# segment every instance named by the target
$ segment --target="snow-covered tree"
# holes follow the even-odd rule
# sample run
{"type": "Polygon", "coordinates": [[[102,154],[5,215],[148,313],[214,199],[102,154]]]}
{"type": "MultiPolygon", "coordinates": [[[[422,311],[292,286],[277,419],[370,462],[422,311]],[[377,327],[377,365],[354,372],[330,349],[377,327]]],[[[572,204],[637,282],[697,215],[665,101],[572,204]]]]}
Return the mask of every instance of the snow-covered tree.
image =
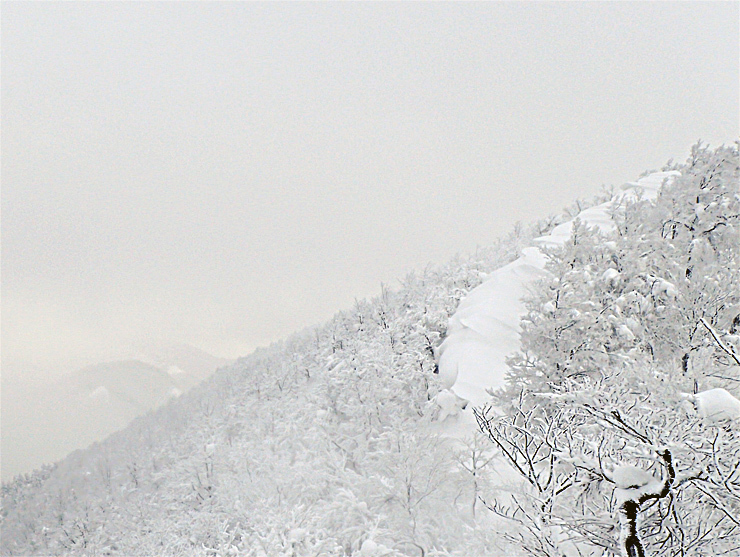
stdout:
{"type": "MultiPolygon", "coordinates": [[[[632,556],[625,544],[637,541],[647,555],[713,555],[739,546],[740,538],[737,521],[740,514],[740,432],[731,414],[696,412],[684,405],[686,397],[655,369],[648,379],[642,368],[593,381],[563,383],[555,392],[524,394],[516,404],[516,413],[498,417],[491,408],[477,413],[480,426],[526,483],[507,498],[487,502],[492,509],[522,525],[515,536],[533,555],[561,555],[578,550],[586,554],[632,556]]],[[[708,405],[727,404],[714,393],[708,397],[708,405]]]]}
{"type": "Polygon", "coordinates": [[[723,147],[713,150],[697,145],[686,164],[675,167],[681,176],[665,183],[656,200],[623,196],[613,206],[614,230],[605,232],[575,222],[570,242],[549,253],[549,278],[540,283],[527,303],[528,312],[522,322],[521,351],[510,359],[511,373],[497,400],[507,414],[499,417],[492,407],[477,413],[479,424],[527,486],[516,494],[488,502],[491,509],[521,525],[515,536],[534,555],[705,555],[740,548],[738,493],[738,423],[730,418],[740,378],[734,324],[740,303],[740,201],[737,147],[723,147]],[[721,399],[717,392],[726,392],[725,422],[709,421],[700,401],[721,399]]]}

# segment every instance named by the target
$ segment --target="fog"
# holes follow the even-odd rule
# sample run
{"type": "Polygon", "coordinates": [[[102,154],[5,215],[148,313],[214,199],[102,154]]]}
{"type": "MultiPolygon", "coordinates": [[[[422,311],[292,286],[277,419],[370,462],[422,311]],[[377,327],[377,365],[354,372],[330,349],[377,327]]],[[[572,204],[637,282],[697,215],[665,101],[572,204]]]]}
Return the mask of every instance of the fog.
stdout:
{"type": "Polygon", "coordinates": [[[674,158],[683,159],[698,138],[714,145],[733,142],[739,134],[738,3],[350,3],[198,3],[4,3],[2,22],[2,373],[21,376],[67,372],[86,364],[129,356],[147,343],[187,343],[220,357],[236,357],[329,317],[408,273],[490,243],[520,220],[534,220],[599,191],[602,184],[619,185],[674,158]]]}

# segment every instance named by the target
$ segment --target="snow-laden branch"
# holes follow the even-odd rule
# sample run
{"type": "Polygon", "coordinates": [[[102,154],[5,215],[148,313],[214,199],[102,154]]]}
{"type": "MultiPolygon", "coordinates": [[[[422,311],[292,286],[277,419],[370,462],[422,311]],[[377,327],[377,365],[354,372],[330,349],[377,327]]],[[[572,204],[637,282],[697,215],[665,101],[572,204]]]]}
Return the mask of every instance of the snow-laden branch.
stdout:
{"type": "Polygon", "coordinates": [[[637,529],[637,521],[641,506],[650,500],[664,498],[669,494],[676,477],[670,450],[665,449],[659,453],[667,472],[664,480],[658,480],[642,469],[635,467],[622,467],[624,472],[623,477],[617,478],[619,487],[614,491],[617,500],[620,525],[620,541],[623,557],[645,557],[645,551],[637,529]]]}
{"type": "Polygon", "coordinates": [[[740,365],[740,357],[735,353],[734,349],[726,344],[721,338],[717,331],[702,317],[700,321],[708,331],[715,341],[719,347],[721,349],[731,358],[734,360],[737,365],[740,365]]]}

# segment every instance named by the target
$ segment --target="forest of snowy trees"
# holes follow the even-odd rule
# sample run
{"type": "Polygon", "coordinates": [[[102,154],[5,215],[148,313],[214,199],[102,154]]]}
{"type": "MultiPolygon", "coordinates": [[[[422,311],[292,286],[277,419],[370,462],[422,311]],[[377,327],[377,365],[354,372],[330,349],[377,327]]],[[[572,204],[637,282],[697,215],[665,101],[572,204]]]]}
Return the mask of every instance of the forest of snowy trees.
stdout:
{"type": "Polygon", "coordinates": [[[398,289],[384,288],[378,298],[360,301],[328,322],[258,351],[219,371],[196,388],[98,444],[2,486],[2,555],[422,556],[534,555],[543,557],[740,555],[740,378],[740,176],[737,145],[712,149],[697,143],[686,163],[666,166],[673,174],[654,200],[611,193],[515,231],[490,248],[405,278],[398,289]],[[489,404],[474,408],[445,388],[438,376],[438,350],[460,300],[495,270],[515,260],[536,239],[589,206],[612,198],[613,231],[592,228],[575,218],[572,237],[561,247],[546,247],[548,276],[537,282],[526,299],[518,352],[511,354],[505,385],[491,385],[489,404]]]}
{"type": "Polygon", "coordinates": [[[534,555],[715,555],[740,554],[740,429],[740,402],[726,391],[738,392],[740,385],[740,270],[738,266],[740,211],[737,150],[730,148],[711,150],[696,145],[687,164],[670,168],[682,174],[664,186],[656,200],[615,204],[612,217],[617,227],[608,237],[576,222],[571,239],[548,259],[549,276],[527,302],[528,312],[522,321],[522,351],[511,357],[507,387],[496,395],[496,404],[476,413],[482,428],[529,485],[519,496],[489,508],[524,527],[511,536],[534,555]],[[505,408],[506,416],[498,416],[495,408],[505,408]],[[632,532],[637,524],[642,534],[632,532]]]}

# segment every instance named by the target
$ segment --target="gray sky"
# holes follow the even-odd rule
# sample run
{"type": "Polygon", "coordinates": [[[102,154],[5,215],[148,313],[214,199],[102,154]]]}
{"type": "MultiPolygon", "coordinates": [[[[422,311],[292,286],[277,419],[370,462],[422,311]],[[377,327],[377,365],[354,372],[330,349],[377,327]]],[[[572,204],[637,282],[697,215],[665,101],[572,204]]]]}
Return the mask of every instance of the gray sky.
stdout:
{"type": "Polygon", "coordinates": [[[124,355],[142,341],[185,341],[219,356],[235,357],[326,318],[411,271],[491,243],[519,220],[533,220],[598,192],[601,184],[620,184],[675,157],[683,159],[698,138],[714,144],[734,142],[739,132],[738,2],[413,4],[99,3],[2,3],[2,370],[62,369],[124,355]]]}

